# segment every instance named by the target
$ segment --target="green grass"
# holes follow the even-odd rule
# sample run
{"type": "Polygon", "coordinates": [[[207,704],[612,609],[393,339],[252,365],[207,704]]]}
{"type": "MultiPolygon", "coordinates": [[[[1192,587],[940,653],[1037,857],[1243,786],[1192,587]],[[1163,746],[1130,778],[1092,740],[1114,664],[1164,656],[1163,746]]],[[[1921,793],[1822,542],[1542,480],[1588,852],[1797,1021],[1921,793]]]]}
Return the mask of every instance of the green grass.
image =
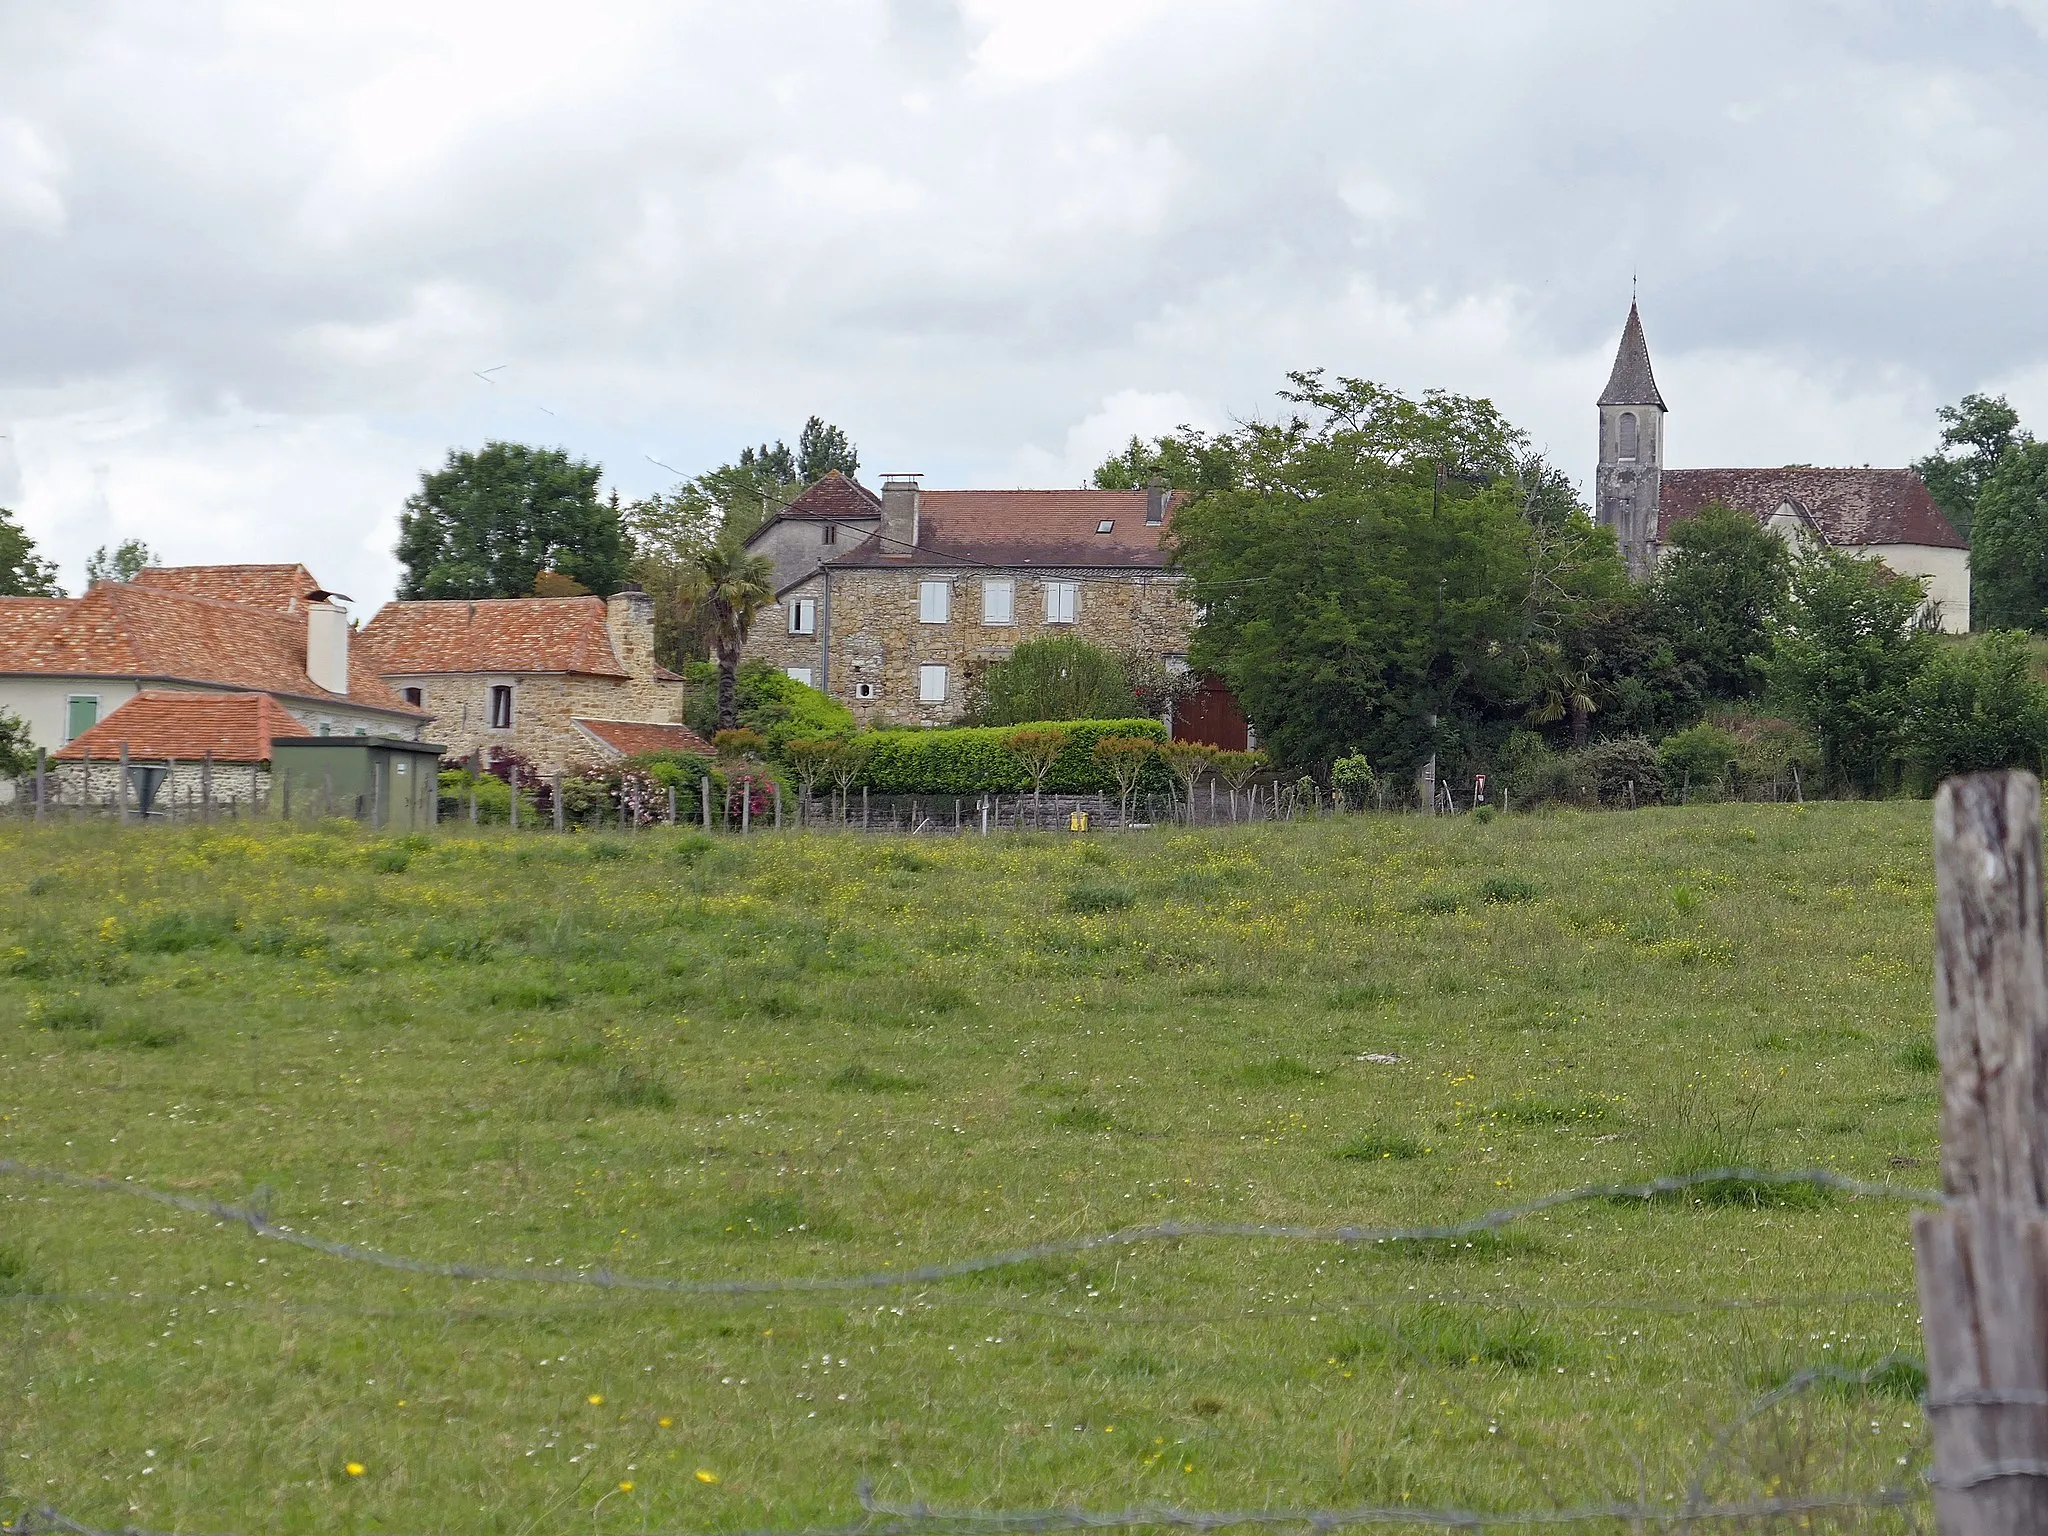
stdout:
{"type": "MultiPolygon", "coordinates": [[[[1924,803],[1455,818],[1374,817],[1107,838],[594,837],[456,829],[401,841],[326,829],[0,828],[0,1157],[235,1202],[257,1196],[292,1230],[405,1255],[558,1276],[593,1272],[720,1279],[866,1274],[1161,1221],[1430,1226],[1563,1188],[1735,1165],[1933,1182],[1938,1088],[1927,1053],[1931,896],[1924,803]]],[[[351,1264],[124,1197],[0,1178],[0,1296],[10,1390],[0,1412],[4,1509],[48,1503],[100,1528],[218,1531],[718,1531],[848,1522],[863,1478],[885,1499],[1007,1507],[1452,1505],[1520,1509],[1683,1491],[1700,1455],[1756,1395],[1814,1366],[1861,1367],[1919,1349],[1905,1208],[1734,1181],[1667,1200],[1564,1205],[1495,1233],[1347,1247],[1258,1239],[1101,1248],[899,1290],[701,1297],[449,1279],[351,1264]]],[[[1828,1384],[1742,1428],[1708,1481],[1714,1496],[1880,1487],[1925,1465],[1909,1366],[1828,1384]]]]}

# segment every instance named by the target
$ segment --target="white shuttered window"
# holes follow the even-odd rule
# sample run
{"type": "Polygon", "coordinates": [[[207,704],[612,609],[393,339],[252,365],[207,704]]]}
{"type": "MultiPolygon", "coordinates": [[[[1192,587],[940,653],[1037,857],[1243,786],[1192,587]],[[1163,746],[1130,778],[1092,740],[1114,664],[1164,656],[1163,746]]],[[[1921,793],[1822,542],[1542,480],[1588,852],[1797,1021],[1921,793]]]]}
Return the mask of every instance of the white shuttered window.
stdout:
{"type": "Polygon", "coordinates": [[[1076,622],[1078,603],[1078,583],[1071,581],[1048,581],[1045,586],[1046,604],[1046,622],[1052,624],[1071,624],[1076,622]]]}

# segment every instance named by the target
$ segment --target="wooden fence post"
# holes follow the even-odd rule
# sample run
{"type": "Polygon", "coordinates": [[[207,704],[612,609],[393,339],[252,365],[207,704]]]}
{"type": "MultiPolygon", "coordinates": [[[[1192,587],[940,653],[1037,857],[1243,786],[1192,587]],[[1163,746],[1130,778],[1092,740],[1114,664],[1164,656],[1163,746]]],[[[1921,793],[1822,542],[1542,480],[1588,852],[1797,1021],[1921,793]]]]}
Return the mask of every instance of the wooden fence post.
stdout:
{"type": "Polygon", "coordinates": [[[35,784],[35,821],[40,822],[45,819],[47,803],[47,749],[38,747],[36,757],[35,784]]]}
{"type": "Polygon", "coordinates": [[[478,781],[481,769],[481,753],[473,749],[468,762],[467,782],[469,801],[469,822],[473,828],[478,822],[478,781]]]}
{"type": "Polygon", "coordinates": [[[509,771],[510,800],[509,825],[514,830],[519,829],[519,798],[520,776],[518,763],[514,762],[509,771]]]}
{"type": "Polygon", "coordinates": [[[1942,1073],[1941,1142],[1945,1209],[1915,1215],[1913,1234],[1928,1372],[1937,1528],[1946,1536],[1995,1536],[2048,1530],[2048,1177],[2048,941],[2044,941],[2040,783],[2032,774],[2009,772],[1955,778],[1942,786],[1935,801],[1936,1037],[1942,1073]]]}
{"type": "Polygon", "coordinates": [[[213,789],[212,780],[213,758],[212,749],[207,747],[202,756],[200,770],[200,784],[201,816],[202,822],[210,824],[213,819],[213,789]]]}
{"type": "Polygon", "coordinates": [[[711,790],[710,776],[707,774],[700,777],[701,812],[702,830],[708,834],[712,829],[711,790]]]}
{"type": "Polygon", "coordinates": [[[129,791],[130,755],[128,743],[124,740],[119,747],[117,787],[119,821],[124,824],[129,820],[129,791]]]}

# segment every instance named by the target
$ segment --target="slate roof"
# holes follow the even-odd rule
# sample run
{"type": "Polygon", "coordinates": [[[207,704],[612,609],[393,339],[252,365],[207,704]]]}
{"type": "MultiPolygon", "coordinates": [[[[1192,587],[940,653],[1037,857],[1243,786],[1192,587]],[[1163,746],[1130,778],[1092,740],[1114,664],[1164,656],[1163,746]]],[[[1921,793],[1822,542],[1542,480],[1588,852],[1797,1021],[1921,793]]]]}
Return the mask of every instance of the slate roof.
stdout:
{"type": "MultiPolygon", "coordinates": [[[[398,601],[385,604],[358,635],[386,677],[474,673],[568,674],[625,679],[630,675],[615,653],[606,624],[606,601],[594,595],[564,598],[398,601]]],[[[656,678],[675,681],[677,675],[657,667],[656,678]]]]}
{"type": "Polygon", "coordinates": [[[716,755],[714,748],[689,727],[677,724],[667,724],[607,721],[576,718],[574,724],[607,748],[625,757],[656,751],[673,751],[700,755],[710,759],[716,755]]]}
{"type": "Polygon", "coordinates": [[[1633,300],[1610,377],[1597,403],[1601,406],[1618,405],[1649,405],[1663,410],[1665,406],[1655,381],[1638,309],[1633,300]]]}
{"type": "Polygon", "coordinates": [[[306,595],[321,585],[302,564],[282,564],[149,567],[138,573],[131,584],[195,596],[259,607],[280,613],[302,613],[306,595]]]}
{"type": "Polygon", "coordinates": [[[1845,547],[1900,544],[1956,549],[1968,548],[1932,497],[1920,475],[1909,469],[1787,467],[1667,470],[1661,472],[1659,498],[1659,539],[1668,539],[1672,525],[1693,515],[1716,499],[1765,521],[1788,503],[1804,515],[1830,545],[1845,547]]]}
{"type": "Polygon", "coordinates": [[[905,552],[883,542],[878,529],[853,550],[827,563],[831,568],[927,568],[940,566],[1027,567],[1156,570],[1166,567],[1165,525],[1146,525],[1147,491],[1076,490],[922,491],[920,500],[918,549],[905,552]],[[1114,525],[1107,535],[1096,530],[1104,520],[1114,525]]]}
{"type": "MultiPolygon", "coordinates": [[[[0,599],[0,675],[128,677],[264,692],[313,701],[340,700],[313,682],[306,672],[307,618],[138,584],[101,581],[77,599],[0,599]]],[[[348,703],[424,721],[428,714],[404,703],[386,684],[359,646],[350,646],[348,703]]]]}
{"type": "Polygon", "coordinates": [[[209,693],[150,689],[138,693],[54,754],[58,760],[115,760],[125,744],[132,760],[198,762],[210,751],[216,764],[247,764],[269,761],[272,741],[281,737],[307,737],[312,733],[273,697],[265,693],[209,693]]]}

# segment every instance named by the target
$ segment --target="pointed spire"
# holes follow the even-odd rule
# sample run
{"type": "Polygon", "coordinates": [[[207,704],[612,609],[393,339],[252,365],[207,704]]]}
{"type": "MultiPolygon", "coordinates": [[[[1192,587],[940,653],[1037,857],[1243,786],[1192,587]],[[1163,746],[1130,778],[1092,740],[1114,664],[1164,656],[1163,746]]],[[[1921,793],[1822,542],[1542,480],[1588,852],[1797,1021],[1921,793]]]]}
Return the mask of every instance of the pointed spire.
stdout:
{"type": "Polygon", "coordinates": [[[1615,405],[1653,405],[1661,410],[1666,408],[1655,381],[1637,305],[1633,301],[1610,378],[1597,403],[1602,406],[1615,405]]]}

